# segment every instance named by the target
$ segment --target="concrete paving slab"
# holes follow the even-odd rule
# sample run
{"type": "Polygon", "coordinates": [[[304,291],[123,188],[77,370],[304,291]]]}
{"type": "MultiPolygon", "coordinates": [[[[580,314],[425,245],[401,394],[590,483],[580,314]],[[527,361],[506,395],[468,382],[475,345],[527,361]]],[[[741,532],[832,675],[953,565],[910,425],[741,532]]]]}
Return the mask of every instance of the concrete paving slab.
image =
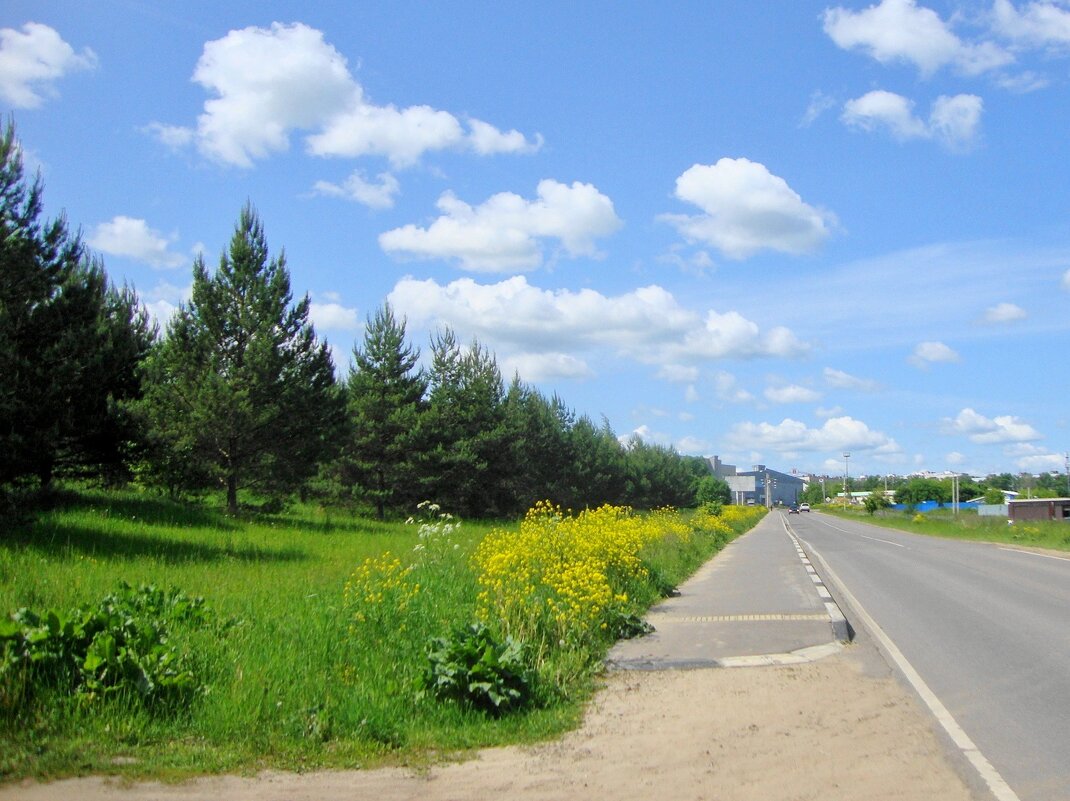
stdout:
{"type": "Polygon", "coordinates": [[[764,658],[782,657],[842,640],[843,630],[837,622],[838,611],[820,580],[784,524],[783,512],[775,511],[767,515],[753,530],[729,545],[679,588],[679,595],[666,600],[651,609],[646,619],[656,630],[649,635],[619,642],[610,652],[606,665],[611,669],[640,669],[647,670],[729,666],[744,657],[756,664],[765,664],[764,658]]]}

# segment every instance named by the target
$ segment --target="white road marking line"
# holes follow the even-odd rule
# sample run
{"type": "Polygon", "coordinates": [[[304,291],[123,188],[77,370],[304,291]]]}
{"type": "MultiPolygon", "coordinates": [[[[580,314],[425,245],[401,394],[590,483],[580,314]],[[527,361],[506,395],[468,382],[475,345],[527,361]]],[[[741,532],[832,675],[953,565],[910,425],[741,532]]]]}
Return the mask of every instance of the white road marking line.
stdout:
{"type": "Polygon", "coordinates": [[[826,601],[825,604],[826,609],[830,617],[834,621],[845,621],[846,619],[839,608],[834,601],[826,601]]]}
{"type": "Polygon", "coordinates": [[[902,544],[883,539],[860,534],[831,524],[824,520],[821,521],[830,528],[854,536],[858,536],[866,539],[904,548],[908,547],[902,544]]]}
{"type": "Polygon", "coordinates": [[[883,543],[897,547],[903,548],[907,547],[905,545],[891,541],[883,539],[860,534],[859,536],[866,539],[883,543]]]}
{"type": "Polygon", "coordinates": [[[807,542],[811,552],[821,563],[825,572],[836,585],[839,591],[913,687],[955,744],[976,770],[998,801],[1020,801],[1019,797],[974,743],[894,643],[834,573],[820,554],[807,542]]]}
{"type": "Polygon", "coordinates": [[[1064,561],[1070,561],[1070,557],[1066,557],[1015,548],[999,546],[999,549],[1005,551],[1053,559],[1064,561]]]}
{"type": "Polygon", "coordinates": [[[796,549],[798,555],[824,604],[834,631],[837,637],[844,641],[849,641],[852,637],[847,620],[803,549],[801,541],[788,524],[786,520],[782,518],[783,527],[796,549]]]}

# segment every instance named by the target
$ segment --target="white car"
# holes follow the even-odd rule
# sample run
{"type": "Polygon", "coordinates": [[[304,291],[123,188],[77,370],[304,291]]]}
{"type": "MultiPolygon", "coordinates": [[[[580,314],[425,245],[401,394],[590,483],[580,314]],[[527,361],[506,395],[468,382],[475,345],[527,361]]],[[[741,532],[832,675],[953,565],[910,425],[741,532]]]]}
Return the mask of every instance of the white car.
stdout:
{"type": "Polygon", "coordinates": [[[809,512],[811,511],[810,506],[808,503],[802,503],[799,507],[799,511],[802,512],[809,512]]]}

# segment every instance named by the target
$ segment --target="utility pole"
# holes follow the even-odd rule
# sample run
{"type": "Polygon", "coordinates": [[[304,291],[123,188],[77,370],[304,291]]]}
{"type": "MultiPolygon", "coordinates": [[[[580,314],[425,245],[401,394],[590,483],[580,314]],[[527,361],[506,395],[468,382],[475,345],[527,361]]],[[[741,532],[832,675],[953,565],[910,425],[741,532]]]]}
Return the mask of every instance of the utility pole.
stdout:
{"type": "Polygon", "coordinates": [[[1065,463],[1066,467],[1067,481],[1068,497],[1070,497],[1070,452],[1065,454],[1065,463]]]}
{"type": "Polygon", "coordinates": [[[846,510],[848,503],[849,470],[849,465],[848,461],[850,456],[850,452],[844,452],[843,456],[845,460],[844,487],[844,509],[846,510]]]}

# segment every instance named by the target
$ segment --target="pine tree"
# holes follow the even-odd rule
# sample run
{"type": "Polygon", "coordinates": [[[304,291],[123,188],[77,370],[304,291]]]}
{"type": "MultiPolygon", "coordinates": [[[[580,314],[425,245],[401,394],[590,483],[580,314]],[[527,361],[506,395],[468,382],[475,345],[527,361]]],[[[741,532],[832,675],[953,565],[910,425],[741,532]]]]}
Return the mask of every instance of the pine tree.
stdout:
{"type": "Polygon", "coordinates": [[[694,502],[694,493],[692,487],[693,475],[686,461],[672,448],[644,442],[637,436],[633,436],[625,450],[626,471],[627,475],[626,500],[628,505],[642,509],[651,509],[668,506],[675,507],[691,506],[694,502]]]}
{"type": "Polygon", "coordinates": [[[428,411],[422,416],[423,443],[421,474],[425,497],[467,517],[490,517],[512,508],[515,502],[509,491],[513,466],[508,440],[504,401],[505,389],[494,355],[476,341],[466,350],[461,349],[452,330],[448,329],[433,339],[428,411]]]}
{"type": "Polygon", "coordinates": [[[604,504],[619,504],[624,500],[626,483],[625,452],[605,417],[598,428],[588,417],[583,416],[575,423],[570,432],[575,494],[580,500],[576,502],[577,507],[581,504],[595,508],[604,504]]]}
{"type": "Polygon", "coordinates": [[[420,353],[406,342],[405,320],[397,321],[388,303],[368,319],[362,348],[354,348],[354,365],[346,384],[350,430],[341,462],[343,482],[356,484],[359,494],[374,504],[379,518],[383,519],[387,508],[398,508],[417,500],[417,456],[420,416],[423,410],[427,381],[422,370],[417,368],[420,353]]]}
{"type": "Polygon", "coordinates": [[[102,265],[91,262],[81,268],[60,299],[56,316],[64,321],[56,348],[65,367],[65,390],[60,413],[51,421],[52,466],[55,473],[62,476],[99,477],[110,484],[128,478],[128,466],[141,449],[141,432],[131,412],[131,406],[141,395],[140,367],[150,351],[158,330],[130,287],[119,290],[109,284],[102,265]]]}
{"type": "Polygon", "coordinates": [[[42,223],[42,184],[38,175],[28,184],[24,178],[21,150],[10,122],[0,138],[0,454],[0,485],[35,479],[45,488],[56,474],[76,475],[121,474],[135,435],[124,404],[140,395],[137,368],[154,338],[146,314],[131,289],[117,290],[109,284],[102,264],[91,259],[79,236],[69,232],[64,217],[42,223]]]}
{"type": "Polygon", "coordinates": [[[514,466],[511,492],[519,507],[511,511],[523,511],[539,500],[550,500],[560,505],[571,508],[576,505],[575,468],[570,436],[573,414],[556,395],[550,401],[535,389],[522,384],[515,376],[506,396],[505,406],[512,462],[514,466]]]}
{"type": "Polygon", "coordinates": [[[210,275],[201,256],[194,262],[192,299],[177,310],[165,337],[150,359],[145,401],[141,406],[155,445],[153,471],[157,479],[176,488],[196,489],[211,481],[225,488],[229,513],[238,511],[238,488],[254,489],[276,499],[298,488],[330,454],[344,419],[344,398],[334,376],[334,368],[326,342],[319,342],[308,319],[310,304],[307,296],[293,305],[288,271],[282,254],[270,260],[262,223],[249,203],[243,209],[229,245],[214,275],[210,275]]]}

